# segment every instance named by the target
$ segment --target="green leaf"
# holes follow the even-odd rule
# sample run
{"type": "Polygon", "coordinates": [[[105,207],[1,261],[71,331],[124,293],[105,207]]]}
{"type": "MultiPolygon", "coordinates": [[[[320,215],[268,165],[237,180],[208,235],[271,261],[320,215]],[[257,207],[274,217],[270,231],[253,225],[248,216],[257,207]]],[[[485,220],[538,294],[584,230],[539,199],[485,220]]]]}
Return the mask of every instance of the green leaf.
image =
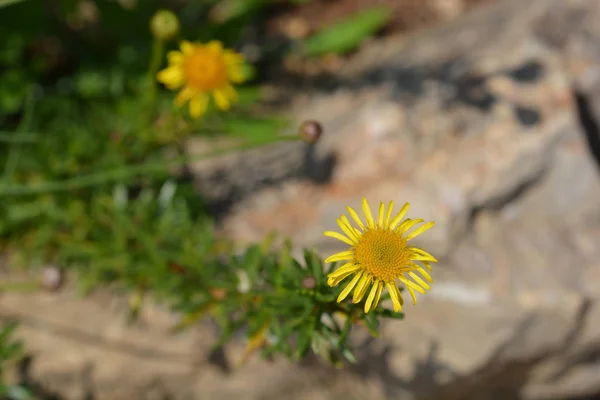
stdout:
{"type": "Polygon", "coordinates": [[[346,341],[350,332],[352,324],[352,318],[348,315],[346,315],[346,319],[344,325],[344,327],[340,335],[340,343],[344,344],[346,341]]]}
{"type": "Polygon", "coordinates": [[[302,52],[308,56],[318,56],[330,53],[342,54],[354,50],[366,38],[370,36],[387,24],[391,16],[391,11],[388,7],[376,6],[323,29],[306,39],[302,44],[302,52]]]}
{"type": "Polygon", "coordinates": [[[291,267],[293,262],[292,256],[291,254],[292,248],[292,244],[290,238],[286,238],[284,242],[283,246],[279,254],[278,260],[279,264],[282,269],[287,269],[291,267]]]}
{"type": "Polygon", "coordinates": [[[267,255],[271,249],[275,240],[277,236],[275,232],[270,232],[270,233],[266,235],[266,236],[260,244],[259,247],[260,250],[263,255],[267,255]]]}
{"type": "Polygon", "coordinates": [[[315,252],[309,249],[304,249],[304,257],[308,271],[315,277],[318,284],[323,280],[323,266],[321,262],[318,258],[315,252]]]}
{"type": "Polygon", "coordinates": [[[246,138],[250,138],[254,140],[265,140],[277,137],[281,134],[282,130],[290,124],[289,120],[279,117],[258,118],[258,117],[235,116],[231,115],[224,122],[224,131],[231,136],[246,138]]]}
{"type": "Polygon", "coordinates": [[[0,387],[0,393],[5,394],[9,399],[20,400],[34,400],[35,398],[26,388],[19,386],[10,386],[5,388],[0,387]],[[2,392],[3,389],[6,392],[2,392]]]}
{"type": "Polygon", "coordinates": [[[18,324],[15,322],[10,322],[3,326],[0,330],[0,345],[8,340],[8,339],[13,333],[16,329],[18,324]]]}
{"type": "MultiPolygon", "coordinates": [[[[320,319],[320,312],[314,314],[304,315],[305,319],[304,325],[299,328],[297,342],[296,351],[296,355],[297,359],[301,359],[306,356],[310,348],[312,341],[313,334],[315,330],[317,321],[320,319]]],[[[312,313],[312,308],[308,310],[312,313]]]]}
{"type": "Polygon", "coordinates": [[[1,8],[19,3],[25,1],[23,0],[0,0],[0,8],[1,8]]]}
{"type": "Polygon", "coordinates": [[[232,19],[241,17],[257,10],[267,5],[268,5],[268,0],[223,0],[216,4],[211,11],[211,17],[215,22],[222,23],[226,22],[232,19]]]}
{"type": "Polygon", "coordinates": [[[326,275],[328,275],[334,271],[337,265],[337,262],[333,262],[329,265],[326,275]]]}
{"type": "Polygon", "coordinates": [[[404,319],[404,313],[400,312],[396,312],[392,310],[387,309],[383,309],[378,314],[384,317],[396,319],[404,319]]]}
{"type": "Polygon", "coordinates": [[[316,298],[319,302],[326,303],[331,303],[335,300],[338,295],[337,293],[329,293],[323,294],[318,292],[314,294],[315,300],[316,298]]]}
{"type": "Polygon", "coordinates": [[[331,344],[329,340],[321,333],[317,331],[315,331],[312,336],[311,344],[311,348],[315,354],[327,361],[331,363],[334,361],[332,351],[331,344]]]}
{"type": "Polygon", "coordinates": [[[350,349],[346,348],[344,349],[343,349],[341,353],[342,353],[343,357],[351,363],[353,364],[357,364],[358,362],[358,361],[350,349]]]}
{"type": "Polygon", "coordinates": [[[379,326],[379,322],[376,315],[374,313],[365,314],[363,320],[370,334],[374,337],[379,337],[379,331],[378,333],[379,326]]]}

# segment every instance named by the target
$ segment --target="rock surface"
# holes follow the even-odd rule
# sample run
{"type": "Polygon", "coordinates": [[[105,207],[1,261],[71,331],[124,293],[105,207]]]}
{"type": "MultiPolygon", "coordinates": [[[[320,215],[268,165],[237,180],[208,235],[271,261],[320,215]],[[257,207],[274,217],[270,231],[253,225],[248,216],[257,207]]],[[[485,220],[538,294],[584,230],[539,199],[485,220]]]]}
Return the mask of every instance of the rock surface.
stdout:
{"type": "Polygon", "coordinates": [[[600,177],[597,158],[600,147],[596,118],[600,117],[600,3],[593,1],[510,1],[489,6],[450,24],[403,39],[394,38],[370,45],[327,82],[327,90],[319,87],[296,102],[297,117],[321,120],[326,133],[314,152],[317,159],[325,157],[336,159],[330,182],[318,185],[301,180],[262,190],[240,203],[224,224],[224,232],[243,241],[254,240],[273,230],[293,238],[298,246],[315,246],[326,255],[342,248],[321,233],[334,226],[345,205],[358,206],[363,195],[373,203],[391,200],[413,204],[410,215],[436,220],[436,228],[422,238],[420,243],[442,259],[436,271],[437,283],[401,324],[388,323],[379,354],[360,368],[360,375],[377,380],[392,399],[400,393],[418,398],[445,399],[566,398],[600,393],[600,325],[598,321],[600,269],[600,177]]]}
{"type": "MultiPolygon", "coordinates": [[[[332,370],[316,365],[293,366],[278,360],[271,364],[258,360],[230,375],[207,363],[210,326],[203,326],[175,338],[166,335],[173,317],[157,308],[149,308],[142,317],[142,325],[123,326],[119,300],[99,297],[76,301],[67,291],[39,296],[4,294],[0,298],[0,318],[21,317],[21,333],[34,353],[31,374],[49,390],[59,392],[67,399],[78,399],[91,392],[95,399],[274,399],[283,396],[294,399],[540,399],[571,398],[600,394],[600,170],[593,154],[600,151],[596,119],[600,117],[600,5],[596,0],[505,0],[485,7],[439,28],[373,43],[353,57],[336,75],[316,81],[311,89],[298,96],[293,106],[298,120],[319,119],[325,128],[324,139],[311,149],[294,143],[191,166],[201,188],[220,176],[234,177],[218,187],[215,197],[238,194],[242,197],[222,223],[223,232],[241,241],[254,241],[274,230],[293,239],[297,246],[317,247],[325,255],[340,248],[324,235],[347,205],[358,206],[363,195],[373,202],[393,200],[413,204],[409,215],[435,220],[438,224],[420,242],[439,258],[433,289],[414,307],[408,306],[405,320],[384,323],[381,339],[365,343],[359,352],[360,364],[349,370],[332,370]]],[[[236,343],[225,351],[235,359],[236,343]]]]}

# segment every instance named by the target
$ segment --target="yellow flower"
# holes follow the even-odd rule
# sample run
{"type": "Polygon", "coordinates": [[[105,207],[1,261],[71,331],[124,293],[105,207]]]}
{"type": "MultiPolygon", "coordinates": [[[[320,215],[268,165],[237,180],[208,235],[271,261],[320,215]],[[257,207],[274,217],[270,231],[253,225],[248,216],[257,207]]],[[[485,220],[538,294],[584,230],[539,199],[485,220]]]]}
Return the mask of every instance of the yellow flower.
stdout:
{"type": "Polygon", "coordinates": [[[407,202],[396,215],[392,217],[394,202],[390,201],[386,214],[383,202],[380,203],[376,221],[373,217],[368,202],[363,198],[362,209],[366,219],[366,226],[353,208],[347,207],[349,214],[360,229],[353,227],[346,216],[342,215],[337,222],[344,234],[327,230],[324,235],[340,240],[352,247],[348,250],[337,253],[327,258],[324,262],[348,261],[328,275],[328,283],[332,288],[348,277],[354,275],[336,300],[341,303],[354,289],[352,300],[354,304],[360,302],[368,292],[364,308],[366,313],[376,308],[384,288],[388,290],[394,306],[394,312],[402,311],[403,299],[396,281],[402,282],[410,294],[415,305],[416,303],[415,291],[423,293],[431,288],[427,282],[434,282],[425,268],[431,271],[431,262],[438,262],[431,254],[420,248],[409,246],[407,242],[431,228],[435,222],[427,222],[408,234],[408,230],[425,221],[421,219],[403,219],[409,207],[407,202]]]}
{"type": "Polygon", "coordinates": [[[206,44],[184,41],[180,42],[180,51],[170,51],[167,55],[169,66],[157,74],[157,80],[171,90],[181,89],[174,101],[179,107],[189,101],[190,115],[195,118],[202,116],[206,111],[211,93],[218,108],[225,110],[229,109],[231,102],[237,100],[237,94],[231,83],[242,83],[245,79],[242,68],[244,61],[243,56],[231,50],[225,49],[219,41],[212,41],[206,44]]]}

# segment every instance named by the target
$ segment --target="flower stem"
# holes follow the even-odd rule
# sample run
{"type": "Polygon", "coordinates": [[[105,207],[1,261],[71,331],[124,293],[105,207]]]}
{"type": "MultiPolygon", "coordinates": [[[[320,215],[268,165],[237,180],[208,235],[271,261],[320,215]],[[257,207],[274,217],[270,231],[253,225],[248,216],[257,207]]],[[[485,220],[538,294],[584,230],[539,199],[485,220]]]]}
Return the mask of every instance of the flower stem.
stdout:
{"type": "Polygon", "coordinates": [[[292,136],[280,136],[275,138],[263,139],[221,149],[212,150],[206,153],[194,156],[188,156],[184,155],[169,159],[158,161],[123,167],[68,179],[60,181],[43,182],[31,185],[0,185],[0,198],[10,196],[18,196],[74,190],[120,180],[150,173],[166,171],[170,167],[174,165],[180,165],[195,161],[218,157],[233,152],[246,150],[273,143],[299,140],[299,136],[294,135],[292,136]]]}
{"type": "Polygon", "coordinates": [[[151,59],[149,67],[148,76],[149,85],[148,90],[148,102],[153,108],[155,102],[157,89],[156,76],[157,72],[160,67],[164,55],[165,41],[158,38],[154,38],[152,44],[152,52],[151,59]]]}
{"type": "MultiPolygon", "coordinates": [[[[27,136],[25,132],[30,131],[33,120],[33,116],[35,101],[35,87],[31,86],[28,91],[25,101],[23,116],[15,133],[13,140],[17,142],[25,136],[27,136]]],[[[12,146],[9,150],[5,165],[3,177],[6,182],[11,180],[16,170],[21,151],[21,147],[12,146]]]]}
{"type": "Polygon", "coordinates": [[[16,133],[7,131],[0,131],[0,142],[11,143],[18,144],[33,143],[37,142],[38,136],[34,134],[20,133],[21,132],[16,133]]]}

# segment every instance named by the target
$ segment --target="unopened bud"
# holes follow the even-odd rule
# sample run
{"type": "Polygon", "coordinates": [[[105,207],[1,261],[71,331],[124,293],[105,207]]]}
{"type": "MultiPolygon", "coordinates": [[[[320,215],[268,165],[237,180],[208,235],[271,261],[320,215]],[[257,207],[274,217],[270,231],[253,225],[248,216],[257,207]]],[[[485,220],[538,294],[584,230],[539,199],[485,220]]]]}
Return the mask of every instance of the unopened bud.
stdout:
{"type": "Polygon", "coordinates": [[[223,299],[226,297],[227,293],[225,289],[221,288],[213,288],[215,289],[211,289],[210,292],[213,298],[218,301],[223,299]]]}
{"type": "Polygon", "coordinates": [[[302,279],[302,284],[305,289],[313,289],[315,288],[317,283],[315,278],[312,276],[307,276],[302,279]]]}
{"type": "Polygon", "coordinates": [[[62,271],[57,267],[53,265],[49,265],[44,267],[42,271],[41,280],[42,286],[51,291],[55,291],[60,288],[64,281],[64,277],[62,271]]]}
{"type": "Polygon", "coordinates": [[[169,40],[173,38],[178,34],[179,30],[179,21],[176,15],[172,12],[168,10],[160,10],[154,14],[150,22],[150,29],[152,33],[157,39],[164,40],[169,40]]]}
{"type": "Polygon", "coordinates": [[[303,122],[300,127],[300,134],[303,140],[309,143],[313,143],[317,142],[322,134],[323,130],[321,124],[318,122],[313,120],[309,120],[303,122]]]}

